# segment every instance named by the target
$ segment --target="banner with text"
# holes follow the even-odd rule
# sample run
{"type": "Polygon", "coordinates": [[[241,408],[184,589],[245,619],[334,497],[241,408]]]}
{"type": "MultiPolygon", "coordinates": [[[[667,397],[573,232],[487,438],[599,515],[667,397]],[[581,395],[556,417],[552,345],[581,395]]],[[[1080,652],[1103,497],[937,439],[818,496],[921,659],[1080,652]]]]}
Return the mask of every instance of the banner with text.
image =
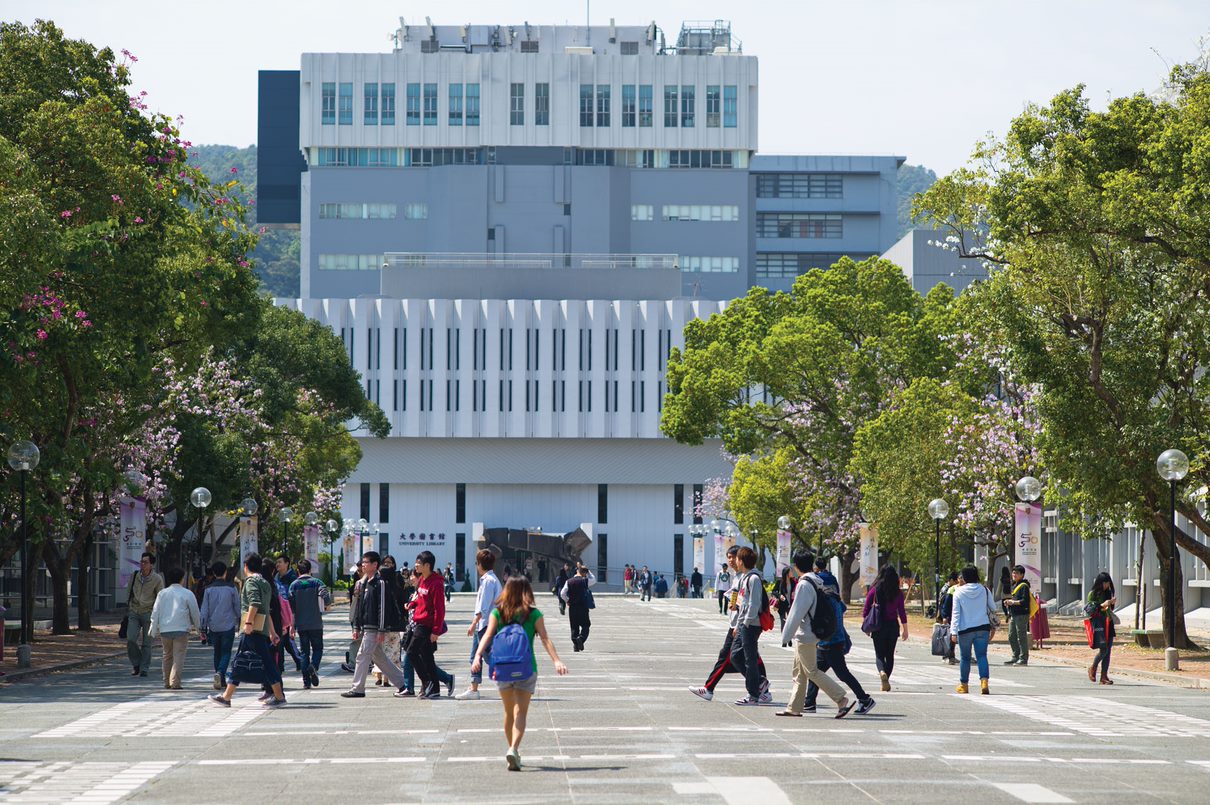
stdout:
{"type": "Polygon", "coordinates": [[[720,534],[714,534],[714,565],[711,569],[712,574],[717,574],[721,568],[726,562],[724,542],[724,537],[720,534]]]}
{"type": "Polygon", "coordinates": [[[241,517],[238,529],[240,555],[241,575],[243,575],[243,564],[249,554],[258,553],[258,534],[257,529],[258,519],[255,515],[250,517],[241,517]]]}
{"type": "Polygon", "coordinates": [[[878,573],[879,567],[878,534],[876,525],[862,522],[859,526],[860,544],[859,554],[860,568],[860,583],[865,586],[872,585],[878,573]]]}
{"type": "Polygon", "coordinates": [[[120,527],[118,559],[118,588],[127,592],[132,575],[139,571],[141,556],[146,549],[146,503],[141,499],[123,498],[120,503],[120,527]]]}
{"type": "Polygon", "coordinates": [[[1015,507],[1015,526],[1016,562],[1025,568],[1025,577],[1034,593],[1040,594],[1042,581],[1041,564],[1042,504],[1036,503],[1016,502],[1015,507]]]}
{"type": "Polygon", "coordinates": [[[702,572],[704,576],[710,575],[711,569],[705,566],[705,542],[703,537],[696,535],[693,539],[693,567],[702,572]]]}
{"type": "Polygon", "coordinates": [[[303,531],[304,551],[304,557],[311,562],[313,572],[318,575],[320,566],[318,556],[319,558],[320,530],[318,525],[310,525],[304,527],[303,531]]]}
{"type": "Polygon", "coordinates": [[[777,532],[776,559],[777,572],[779,577],[783,570],[790,565],[791,557],[791,539],[792,535],[790,531],[779,529],[777,532]]]}

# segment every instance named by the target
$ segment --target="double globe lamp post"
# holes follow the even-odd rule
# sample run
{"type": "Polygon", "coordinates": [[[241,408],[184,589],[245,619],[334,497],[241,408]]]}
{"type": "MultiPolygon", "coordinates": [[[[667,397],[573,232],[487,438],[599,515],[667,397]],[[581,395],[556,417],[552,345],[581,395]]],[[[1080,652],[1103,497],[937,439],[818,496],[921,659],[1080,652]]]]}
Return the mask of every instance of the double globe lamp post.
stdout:
{"type": "Polygon", "coordinates": [[[1187,475],[1189,468],[1189,459],[1180,449],[1167,449],[1158,457],[1156,467],[1161,478],[1169,482],[1170,488],[1170,516],[1169,529],[1170,537],[1168,567],[1168,579],[1165,609],[1168,643],[1165,653],[1165,665],[1168,670],[1177,670],[1179,666],[1179,651],[1176,645],[1176,573],[1177,559],[1176,528],[1176,495],[1178,483],[1187,475]]]}
{"type": "Polygon", "coordinates": [[[40,451],[33,442],[26,440],[15,442],[8,450],[7,459],[10,468],[19,473],[20,479],[21,553],[22,576],[21,581],[21,599],[22,603],[20,641],[17,649],[18,667],[30,667],[32,654],[33,622],[33,605],[32,586],[33,576],[30,570],[30,556],[26,504],[26,475],[37,467],[40,459],[40,451]]]}
{"type": "Polygon", "coordinates": [[[935,570],[934,575],[936,603],[939,608],[940,605],[941,576],[940,571],[940,523],[949,515],[949,505],[943,498],[934,498],[928,505],[928,512],[935,524],[935,570]]]}

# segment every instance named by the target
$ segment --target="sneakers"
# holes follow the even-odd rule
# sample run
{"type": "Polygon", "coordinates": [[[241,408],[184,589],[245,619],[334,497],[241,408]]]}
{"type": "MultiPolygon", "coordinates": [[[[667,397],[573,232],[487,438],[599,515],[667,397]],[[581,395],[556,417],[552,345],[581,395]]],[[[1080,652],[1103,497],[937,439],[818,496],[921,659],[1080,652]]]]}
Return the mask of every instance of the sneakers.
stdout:
{"type": "Polygon", "coordinates": [[[284,697],[280,699],[272,696],[263,703],[262,707],[266,709],[277,709],[287,705],[287,701],[284,697]]]}
{"type": "Polygon", "coordinates": [[[449,679],[446,684],[447,690],[447,694],[445,695],[452,697],[454,694],[455,680],[455,676],[451,674],[449,679]]]}
{"type": "Polygon", "coordinates": [[[507,767],[509,771],[521,771],[521,761],[518,749],[510,747],[505,756],[507,767]]]}
{"type": "Polygon", "coordinates": [[[760,690],[762,694],[769,692],[770,688],[767,678],[761,680],[760,690]]]}
{"type": "Polygon", "coordinates": [[[265,691],[258,697],[258,701],[263,702],[267,701],[269,699],[274,697],[274,694],[270,691],[265,691]]]}
{"type": "Polygon", "coordinates": [[[477,690],[467,689],[453,697],[457,700],[465,701],[476,700],[481,700],[481,693],[477,690]]]}
{"type": "Polygon", "coordinates": [[[132,676],[136,677],[140,675],[140,671],[136,666],[132,671],[131,676],[132,676]]]}
{"type": "Polygon", "coordinates": [[[316,670],[313,667],[310,671],[310,682],[313,687],[317,687],[320,685],[320,681],[319,676],[316,670]]]}
{"type": "Polygon", "coordinates": [[[758,699],[759,703],[763,705],[768,704],[772,704],[773,699],[771,693],[766,686],[765,690],[762,691],[758,699]]]}
{"type": "Polygon", "coordinates": [[[341,670],[347,673],[354,673],[355,669],[347,662],[345,662],[340,665],[341,670]]]}
{"type": "Polygon", "coordinates": [[[689,691],[703,700],[710,701],[713,699],[713,692],[704,687],[693,687],[689,687],[689,691]]]}
{"type": "Polygon", "coordinates": [[[845,696],[837,705],[838,710],[835,719],[843,719],[851,712],[856,705],[856,702],[849,701],[845,696]]]}
{"type": "Polygon", "coordinates": [[[351,690],[340,693],[341,698],[364,698],[366,694],[363,691],[351,690]]]}
{"type": "Polygon", "coordinates": [[[401,688],[392,695],[396,698],[404,698],[415,697],[414,691],[409,689],[401,688]]]}
{"type": "Polygon", "coordinates": [[[889,680],[889,676],[884,672],[880,672],[879,675],[880,676],[881,690],[884,692],[889,692],[891,688],[889,680]]]}
{"type": "Polygon", "coordinates": [[[760,702],[759,698],[754,698],[750,696],[746,696],[735,701],[734,704],[738,706],[758,706],[760,702]]]}
{"type": "Polygon", "coordinates": [[[816,705],[810,704],[805,704],[802,712],[804,713],[813,714],[817,712],[817,708],[816,705]]]}
{"type": "Polygon", "coordinates": [[[871,697],[860,703],[856,711],[857,715],[863,715],[868,713],[873,710],[876,704],[875,700],[871,697]]]}
{"type": "Polygon", "coordinates": [[[304,677],[304,681],[303,688],[305,690],[310,690],[312,687],[309,677],[304,677]]]}
{"type": "Polygon", "coordinates": [[[224,698],[219,694],[211,694],[206,698],[213,703],[220,706],[229,708],[231,705],[230,701],[224,698]]]}
{"type": "Polygon", "coordinates": [[[1019,661],[1016,657],[1003,663],[1004,665],[1009,666],[1018,665],[1019,661]]]}
{"type": "Polygon", "coordinates": [[[216,672],[213,676],[213,682],[212,682],[214,690],[222,690],[223,686],[223,681],[222,674],[216,672]]]}

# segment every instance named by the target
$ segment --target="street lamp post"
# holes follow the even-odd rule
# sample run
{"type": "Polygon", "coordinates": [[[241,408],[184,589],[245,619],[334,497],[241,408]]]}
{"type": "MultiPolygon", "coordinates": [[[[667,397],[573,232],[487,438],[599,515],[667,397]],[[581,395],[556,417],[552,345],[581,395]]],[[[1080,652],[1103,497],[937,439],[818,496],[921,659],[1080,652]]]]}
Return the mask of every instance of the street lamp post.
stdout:
{"type": "Polygon", "coordinates": [[[331,572],[331,582],[334,586],[336,580],[335,565],[335,558],[333,554],[335,540],[338,529],[338,523],[333,519],[328,519],[325,524],[326,531],[328,535],[329,549],[329,560],[331,572]]]}
{"type": "Polygon", "coordinates": [[[940,596],[941,584],[939,551],[940,539],[940,522],[949,515],[949,506],[943,498],[934,498],[928,505],[928,513],[935,523],[935,586],[936,606],[940,608],[940,596]]]}
{"type": "MultiPolygon", "coordinates": [[[[205,511],[212,502],[212,493],[205,487],[200,486],[192,490],[190,497],[191,504],[198,510],[198,516],[196,528],[197,532],[195,544],[200,547],[202,542],[202,537],[205,511]]],[[[192,570],[192,563],[190,560],[189,566],[192,570]]],[[[211,560],[215,559],[212,555],[211,560]]]]}
{"type": "Polygon", "coordinates": [[[32,608],[33,604],[32,587],[33,576],[30,570],[30,557],[26,505],[26,475],[38,466],[41,452],[33,442],[26,440],[15,442],[8,450],[7,459],[9,466],[20,474],[21,553],[22,575],[21,591],[22,611],[20,642],[18,646],[18,667],[28,667],[31,663],[33,627],[32,608]]]}
{"type": "Polygon", "coordinates": [[[1187,455],[1178,449],[1167,449],[1157,459],[1157,470],[1161,478],[1168,481],[1170,486],[1170,545],[1166,609],[1166,619],[1168,623],[1168,643],[1165,654],[1166,670],[1177,670],[1179,666],[1179,652],[1176,646],[1176,569],[1177,555],[1176,532],[1176,496],[1177,484],[1188,474],[1189,462],[1187,455]]]}
{"type": "MultiPolygon", "coordinates": [[[[1027,475],[1018,480],[1015,486],[1015,492],[1021,501],[1031,504],[1041,496],[1042,484],[1037,478],[1027,475]]],[[[1011,561],[1015,562],[1019,561],[1017,554],[1017,540],[1013,538],[1010,542],[1011,554],[1011,561]]]]}
{"type": "Polygon", "coordinates": [[[284,554],[287,544],[287,527],[292,517],[293,513],[292,509],[288,506],[282,508],[279,513],[279,517],[281,522],[281,550],[284,554]]]}

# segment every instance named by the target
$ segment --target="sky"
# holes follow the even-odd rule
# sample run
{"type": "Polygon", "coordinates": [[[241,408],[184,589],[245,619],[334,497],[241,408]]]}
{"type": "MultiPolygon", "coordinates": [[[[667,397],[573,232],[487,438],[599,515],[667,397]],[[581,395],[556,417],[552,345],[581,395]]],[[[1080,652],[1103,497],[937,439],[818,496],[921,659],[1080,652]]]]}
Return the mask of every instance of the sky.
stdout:
{"type": "Polygon", "coordinates": [[[133,70],[134,90],[147,90],[150,110],[184,116],[185,137],[195,143],[252,144],[256,140],[257,70],[298,68],[301,52],[387,52],[400,15],[419,25],[428,14],[435,24],[582,24],[590,10],[593,24],[646,24],[654,20],[673,45],[682,20],[728,19],[746,54],[760,58],[759,151],[770,154],[894,154],[943,174],[965,163],[977,140],[1004,132],[1011,119],[1029,103],[1044,103],[1061,90],[1083,83],[1094,108],[1103,108],[1108,98],[1157,89],[1171,65],[1191,60],[1199,53],[1199,39],[1210,32],[1210,3],[1205,0],[761,0],[749,1],[596,0],[591,6],[567,0],[444,0],[428,3],[357,0],[341,3],[306,0],[211,0],[163,5],[115,0],[0,0],[0,20],[30,23],[37,18],[52,19],[71,37],[130,51],[139,59],[133,70]]]}

